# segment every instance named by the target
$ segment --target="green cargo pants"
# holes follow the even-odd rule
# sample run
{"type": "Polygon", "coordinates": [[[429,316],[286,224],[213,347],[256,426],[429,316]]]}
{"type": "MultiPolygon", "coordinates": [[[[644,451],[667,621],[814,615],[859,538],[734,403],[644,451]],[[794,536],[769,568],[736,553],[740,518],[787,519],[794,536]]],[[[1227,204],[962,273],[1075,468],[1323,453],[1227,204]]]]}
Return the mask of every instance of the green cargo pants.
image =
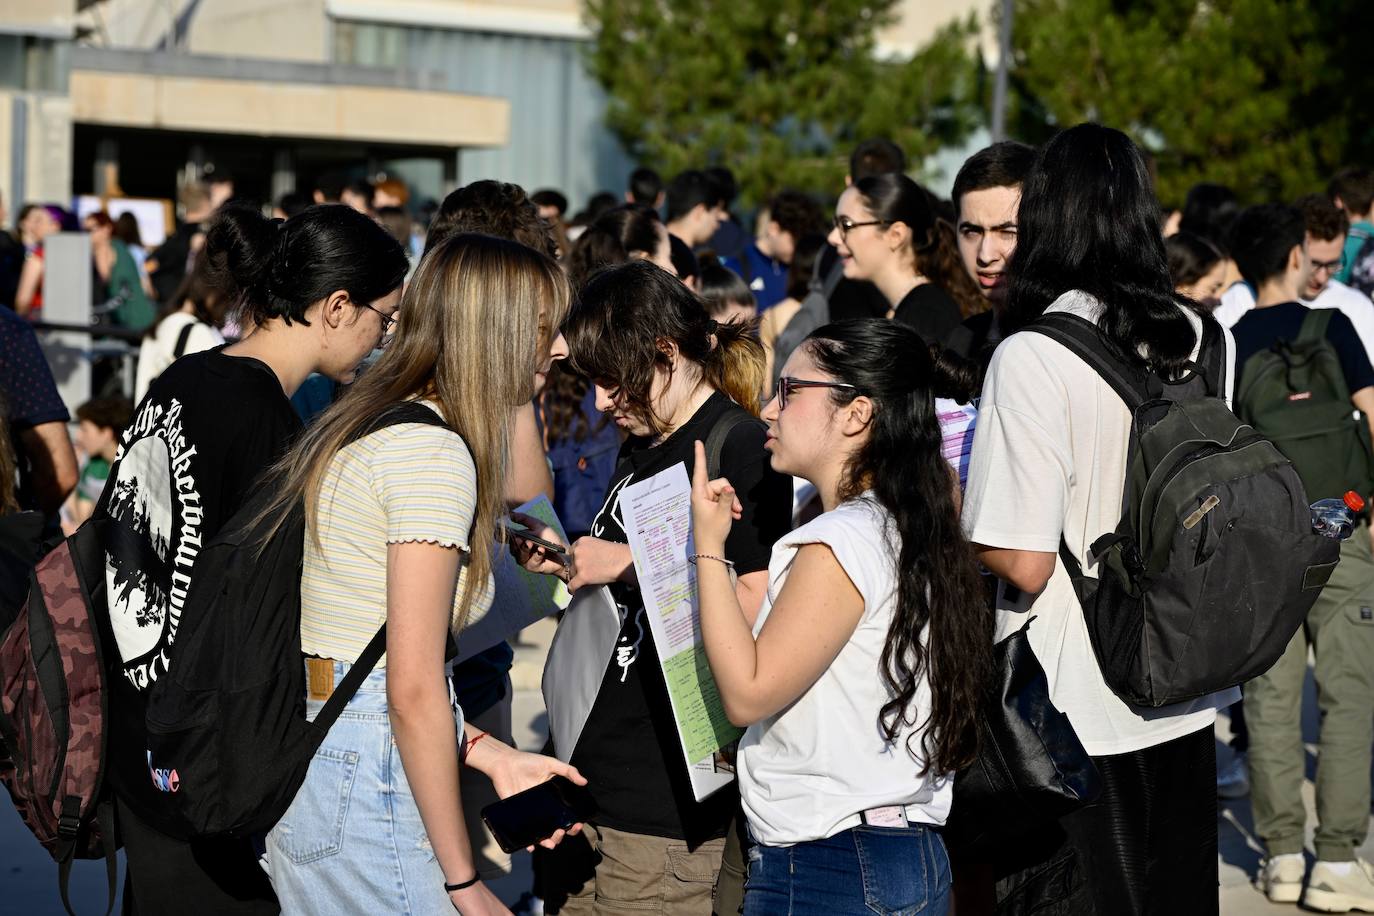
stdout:
{"type": "Polygon", "coordinates": [[[1301,791],[1306,770],[1301,723],[1302,698],[1309,646],[1313,649],[1318,702],[1322,715],[1316,783],[1317,826],[1314,847],[1318,860],[1348,861],[1367,835],[1371,797],[1371,748],[1374,743],[1374,561],[1368,524],[1362,524],[1342,546],[1340,564],[1282,657],[1267,673],[1244,686],[1245,715],[1250,731],[1249,763],[1255,828],[1271,856],[1301,852],[1304,844],[1305,811],[1301,791]]]}

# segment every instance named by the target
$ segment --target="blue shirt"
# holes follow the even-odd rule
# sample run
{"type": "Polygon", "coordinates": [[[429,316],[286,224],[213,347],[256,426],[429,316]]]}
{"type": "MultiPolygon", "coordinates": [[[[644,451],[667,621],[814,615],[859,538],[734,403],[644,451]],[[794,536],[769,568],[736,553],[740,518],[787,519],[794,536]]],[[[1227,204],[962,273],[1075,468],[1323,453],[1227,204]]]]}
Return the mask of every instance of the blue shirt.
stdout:
{"type": "Polygon", "coordinates": [[[722,264],[741,276],[755,296],[760,313],[786,298],[789,266],[762,253],[755,242],[750,242],[744,252],[747,265],[743,266],[736,258],[722,258],[722,264]]]}

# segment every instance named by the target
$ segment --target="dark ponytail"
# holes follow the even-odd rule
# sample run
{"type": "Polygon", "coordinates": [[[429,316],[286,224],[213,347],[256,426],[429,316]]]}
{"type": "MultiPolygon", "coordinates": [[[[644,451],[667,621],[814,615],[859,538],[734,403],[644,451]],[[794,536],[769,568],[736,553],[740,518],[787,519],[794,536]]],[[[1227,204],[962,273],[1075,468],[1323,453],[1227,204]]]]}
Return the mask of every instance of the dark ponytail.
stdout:
{"type": "Polygon", "coordinates": [[[588,378],[622,390],[627,404],[657,432],[667,432],[666,421],[654,412],[650,393],[655,366],[670,365],[661,345],[669,341],[676,345],[683,358],[700,365],[704,380],[742,406],[757,415],[765,362],[763,347],[753,334],[753,325],[718,324],[708,316],[700,299],[680,281],[651,262],[639,260],[607,268],[593,275],[564,327],[573,369],[588,378]]]}
{"type": "Polygon", "coordinates": [[[342,288],[358,304],[368,304],[387,295],[401,286],[410,265],[400,244],[372,219],[342,204],[310,207],[285,222],[269,219],[247,207],[227,207],[216,217],[207,234],[202,259],[205,283],[238,308],[243,324],[255,326],[275,318],[306,324],[304,314],[313,304],[342,288]]]}
{"type": "Polygon", "coordinates": [[[873,218],[885,224],[904,223],[911,233],[911,251],[914,269],[926,277],[954,300],[965,318],[989,309],[988,301],[969,276],[962,263],[953,226],[939,215],[932,194],[903,174],[882,174],[860,179],[854,186],[873,218]]]}
{"type": "Polygon", "coordinates": [[[880,674],[893,697],[879,712],[881,730],[893,742],[904,725],[924,726],[920,752],[927,772],[950,772],[971,764],[978,750],[978,712],[991,667],[993,624],[973,549],[960,528],[956,480],[943,454],[941,432],[934,406],[935,396],[959,398],[970,381],[941,360],[935,360],[917,332],[897,322],[866,319],[828,325],[813,332],[802,345],[825,374],[854,388],[830,390],[832,401],[843,405],[858,396],[870,397],[875,407],[868,440],[851,459],[840,485],[840,498],[853,499],[869,490],[894,521],[889,535],[898,573],[897,604],[881,657],[880,674]],[[921,676],[928,677],[933,705],[928,721],[916,722],[914,704],[921,676]]]}

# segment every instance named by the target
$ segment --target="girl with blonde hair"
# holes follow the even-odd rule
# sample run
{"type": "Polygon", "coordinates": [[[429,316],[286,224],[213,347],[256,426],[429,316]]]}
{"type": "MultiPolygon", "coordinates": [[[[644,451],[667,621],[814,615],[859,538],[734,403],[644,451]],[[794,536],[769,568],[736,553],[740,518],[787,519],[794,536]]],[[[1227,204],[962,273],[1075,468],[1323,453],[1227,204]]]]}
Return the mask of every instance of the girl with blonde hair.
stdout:
{"type": "Polygon", "coordinates": [[[459,765],[473,766],[489,776],[503,798],[557,774],[585,783],[574,768],[550,758],[518,752],[465,723],[446,669],[446,648],[490,603],[511,416],[517,406],[530,402],[552,362],[567,353],[558,329],[571,301],[567,280],[552,258],[516,243],[479,235],[457,235],[427,254],[406,290],[392,336],[382,356],[340,401],[327,410],[278,467],[270,484],[281,494],[268,512],[283,520],[293,501],[304,493],[307,528],[302,584],[302,645],[311,675],[307,712],[312,717],[384,621],[387,652],[348,704],[316,755],[299,794],[267,839],[271,873],[284,912],[507,913],[505,908],[477,877],[459,798],[459,765]],[[423,403],[445,424],[399,423],[367,433],[389,409],[403,402],[423,403]]]}

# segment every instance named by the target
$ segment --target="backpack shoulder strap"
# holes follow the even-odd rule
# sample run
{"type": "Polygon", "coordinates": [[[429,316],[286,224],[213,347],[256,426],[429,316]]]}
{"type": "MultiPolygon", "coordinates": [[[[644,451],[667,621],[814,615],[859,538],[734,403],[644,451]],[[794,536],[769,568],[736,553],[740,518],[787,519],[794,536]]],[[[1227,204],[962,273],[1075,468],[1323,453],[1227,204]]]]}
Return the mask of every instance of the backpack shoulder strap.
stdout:
{"type": "Polygon", "coordinates": [[[720,465],[723,449],[730,434],[737,426],[748,423],[763,424],[759,419],[742,409],[729,411],[713,426],[704,443],[706,453],[708,476],[713,479],[720,476],[720,465]]]}
{"type": "Polygon", "coordinates": [[[1198,356],[1196,363],[1206,382],[1212,386],[1214,396],[1225,399],[1228,393],[1225,389],[1227,348],[1220,323],[1210,315],[1202,315],[1201,338],[1198,356]]]}
{"type": "Polygon", "coordinates": [[[1334,309],[1318,308],[1309,308],[1304,318],[1298,335],[1293,343],[1316,343],[1326,339],[1327,330],[1331,322],[1334,309]]]}
{"type": "MultiPolygon", "coordinates": [[[[358,658],[351,666],[314,721],[322,733],[327,732],[384,653],[386,646],[386,624],[383,623],[358,658]]],[[[355,441],[387,427],[407,423],[414,423],[451,428],[435,411],[416,400],[394,405],[386,409],[369,423],[364,425],[351,441],[355,441]]]]}
{"type": "Polygon", "coordinates": [[[179,359],[185,354],[191,332],[200,322],[196,321],[192,321],[184,326],[180,332],[173,350],[173,356],[174,360],[179,359]]]}
{"type": "Polygon", "coordinates": [[[1065,312],[1047,312],[1022,329],[1044,335],[1064,346],[1092,368],[1133,412],[1149,398],[1145,371],[1127,363],[1104,338],[1096,325],[1076,315],[1065,312]]]}
{"type": "MultiPolygon", "coordinates": [[[[822,284],[822,290],[827,302],[843,278],[843,262],[837,259],[822,284]]],[[[818,255],[815,267],[815,273],[819,275],[821,259],[818,255]]]]}

